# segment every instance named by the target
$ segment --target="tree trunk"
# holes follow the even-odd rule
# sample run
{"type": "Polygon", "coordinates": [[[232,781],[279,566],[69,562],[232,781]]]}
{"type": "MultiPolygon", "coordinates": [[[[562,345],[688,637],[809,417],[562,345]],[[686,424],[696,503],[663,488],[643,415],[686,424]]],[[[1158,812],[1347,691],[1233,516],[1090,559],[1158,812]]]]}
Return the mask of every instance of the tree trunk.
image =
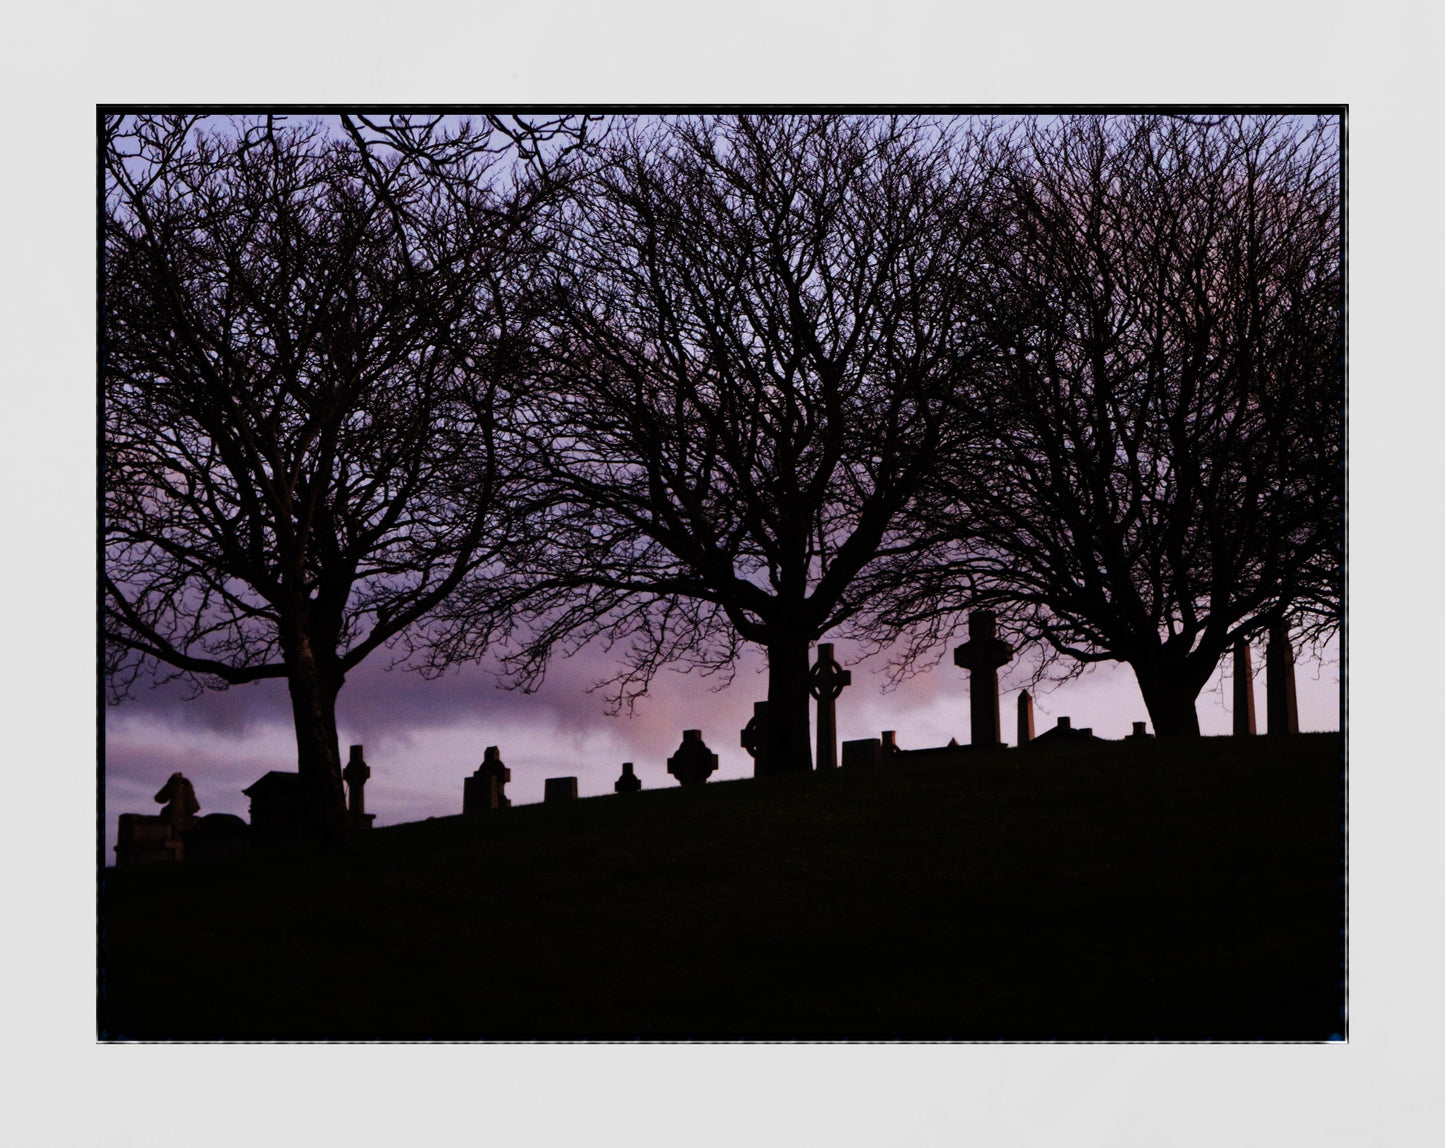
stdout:
{"type": "Polygon", "coordinates": [[[298,635],[287,651],[288,679],[298,751],[298,765],[303,805],[303,825],[308,836],[318,841],[332,841],[345,837],[351,829],[344,796],[335,713],[336,700],[343,679],[339,667],[325,667],[306,635],[298,635]]]}
{"type": "Polygon", "coordinates": [[[769,666],[768,689],[768,707],[764,732],[763,773],[772,774],[812,770],[812,763],[809,734],[809,639],[802,633],[780,634],[767,644],[769,666]]]}
{"type": "Polygon", "coordinates": [[[1174,665],[1165,663],[1143,664],[1131,663],[1156,735],[1194,737],[1201,736],[1195,701],[1204,684],[1185,664],[1174,665]]]}

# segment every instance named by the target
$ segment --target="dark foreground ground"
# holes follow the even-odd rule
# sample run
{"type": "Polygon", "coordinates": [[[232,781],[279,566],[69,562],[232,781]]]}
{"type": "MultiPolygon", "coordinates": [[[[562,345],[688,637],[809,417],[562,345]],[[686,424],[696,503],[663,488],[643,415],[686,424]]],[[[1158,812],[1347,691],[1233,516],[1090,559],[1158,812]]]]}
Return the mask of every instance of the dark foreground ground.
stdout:
{"type": "Polygon", "coordinates": [[[1180,743],[1152,741],[980,755],[966,766],[898,762],[874,769],[722,783],[506,810],[474,820],[448,818],[372,831],[352,848],[103,873],[98,1029],[108,1039],[1110,1039],[1324,1040],[1343,1032],[1344,864],[1340,736],[1331,734],[1180,743]]]}

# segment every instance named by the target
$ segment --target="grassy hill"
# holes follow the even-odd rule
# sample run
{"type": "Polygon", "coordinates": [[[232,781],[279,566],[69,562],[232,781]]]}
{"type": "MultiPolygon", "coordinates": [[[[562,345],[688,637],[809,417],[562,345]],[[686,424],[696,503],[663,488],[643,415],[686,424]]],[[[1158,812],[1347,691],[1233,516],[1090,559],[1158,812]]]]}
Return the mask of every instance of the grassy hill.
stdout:
{"type": "Polygon", "coordinates": [[[378,829],[340,850],[284,850],[233,861],[105,871],[101,880],[100,1034],[117,1039],[668,1039],[1325,1039],[1343,1031],[1344,798],[1339,734],[1294,737],[1125,742],[977,754],[965,765],[897,759],[881,767],[647,791],[378,829]]]}

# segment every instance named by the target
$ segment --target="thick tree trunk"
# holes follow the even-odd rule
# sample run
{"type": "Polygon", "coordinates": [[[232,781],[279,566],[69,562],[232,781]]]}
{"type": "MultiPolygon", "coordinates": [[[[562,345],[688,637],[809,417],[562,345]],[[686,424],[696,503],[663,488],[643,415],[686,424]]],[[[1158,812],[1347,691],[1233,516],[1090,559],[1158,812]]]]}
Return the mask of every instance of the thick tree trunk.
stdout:
{"type": "Polygon", "coordinates": [[[1183,664],[1137,663],[1132,664],[1154,731],[1159,736],[1199,737],[1200,731],[1196,701],[1204,682],[1199,680],[1197,673],[1183,664]]]}
{"type": "Polygon", "coordinates": [[[342,679],[339,667],[323,665],[310,640],[299,634],[287,649],[288,679],[298,751],[298,767],[304,804],[303,821],[309,836],[322,842],[344,838],[350,830],[343,789],[342,770],[334,710],[342,679]]]}
{"type": "Polygon", "coordinates": [[[767,644],[769,665],[768,706],[764,735],[765,751],[761,759],[766,774],[809,771],[812,767],[809,733],[809,694],[808,690],[809,640],[803,633],[790,633],[778,636],[767,644]]]}

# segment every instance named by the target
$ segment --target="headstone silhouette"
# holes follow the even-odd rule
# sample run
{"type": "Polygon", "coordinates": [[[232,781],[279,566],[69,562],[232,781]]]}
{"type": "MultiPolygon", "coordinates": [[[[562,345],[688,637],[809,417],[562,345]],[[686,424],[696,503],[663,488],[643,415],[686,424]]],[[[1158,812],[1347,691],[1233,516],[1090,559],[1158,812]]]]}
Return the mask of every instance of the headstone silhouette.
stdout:
{"type": "Polygon", "coordinates": [[[622,766],[622,774],[614,784],[614,792],[619,793],[627,793],[636,792],[641,789],[641,781],[635,776],[633,763],[625,762],[622,766]]]}
{"type": "Polygon", "coordinates": [[[841,747],[841,766],[845,769],[866,765],[876,765],[882,761],[881,741],[876,738],[867,738],[844,741],[841,747]]]}
{"type": "Polygon", "coordinates": [[[372,773],[363,758],[361,745],[351,745],[349,753],[349,762],[343,770],[343,778],[347,785],[349,818],[354,827],[360,829],[371,827],[375,814],[366,814],[364,806],[364,785],[372,773]]]}
{"type": "Polygon", "coordinates": [[[667,772],[676,778],[681,786],[703,785],[718,766],[718,757],[708,749],[703,741],[701,730],[685,730],[680,748],[667,760],[667,772]]]}
{"type": "Polygon", "coordinates": [[[819,643],[817,660],[810,670],[808,684],[809,691],[817,703],[817,769],[837,769],[836,714],[835,703],[843,688],[851,684],[851,672],[842,668],[833,657],[833,643],[819,643]]]}
{"type": "Polygon", "coordinates": [[[489,746],[484,750],[484,759],[472,776],[464,779],[463,814],[510,807],[510,801],[505,795],[504,788],[510,777],[510,770],[501,760],[498,746],[489,746]]]}
{"type": "Polygon", "coordinates": [[[969,616],[969,641],[954,650],[955,664],[970,671],[970,711],[971,719],[970,744],[974,746],[994,746],[1000,743],[1000,724],[997,670],[1011,659],[1013,651],[1011,645],[996,635],[996,613],[986,610],[975,610],[969,616]]]}
{"type": "Polygon", "coordinates": [[[1033,702],[1028,690],[1020,691],[1017,703],[1017,746],[1023,746],[1033,739],[1035,735],[1033,702]]]}
{"type": "Polygon", "coordinates": [[[763,701],[754,703],[752,716],[740,734],[740,744],[755,761],[754,776],[764,776],[767,772],[766,766],[765,743],[763,733],[766,722],[768,703],[763,701]]]}
{"type": "Polygon", "coordinates": [[[574,776],[547,778],[544,783],[544,803],[576,800],[578,796],[578,779],[574,776]]]}
{"type": "Polygon", "coordinates": [[[1238,737],[1256,734],[1256,724],[1250,646],[1247,640],[1240,639],[1235,642],[1233,656],[1233,734],[1238,737]]]}
{"type": "Polygon", "coordinates": [[[1269,735],[1298,733],[1297,702],[1294,675],[1294,660],[1286,622],[1280,621],[1270,625],[1266,659],[1267,732],[1269,735]]]}

